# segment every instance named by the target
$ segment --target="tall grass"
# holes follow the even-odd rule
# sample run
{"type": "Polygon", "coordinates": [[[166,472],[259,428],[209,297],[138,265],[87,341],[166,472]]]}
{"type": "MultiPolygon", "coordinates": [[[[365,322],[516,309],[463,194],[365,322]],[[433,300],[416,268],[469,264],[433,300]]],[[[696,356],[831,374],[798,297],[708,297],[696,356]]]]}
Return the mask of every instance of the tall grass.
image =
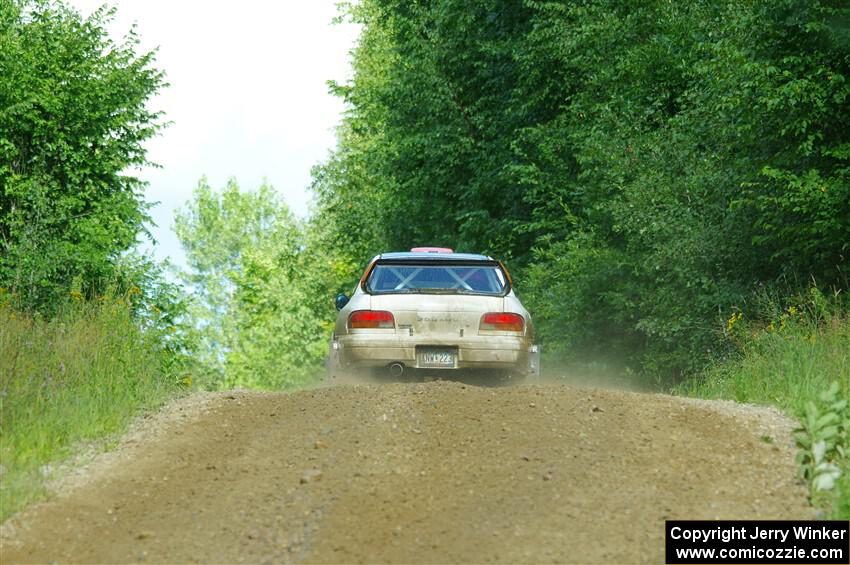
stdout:
{"type": "MultiPolygon", "coordinates": [[[[732,315],[726,323],[727,335],[737,346],[740,355],[709,368],[704,374],[679,386],[678,393],[706,398],[720,398],[779,407],[791,416],[803,421],[808,402],[823,408],[821,396],[834,382],[839,386],[838,398],[850,399],[850,317],[846,306],[836,298],[828,299],[813,288],[807,295],[797,297],[780,306],[774,301],[767,302],[757,321],[750,322],[741,314],[732,315]]],[[[850,466],[846,456],[839,456],[843,474],[837,483],[831,497],[832,515],[838,518],[850,518],[850,466]]],[[[846,428],[838,438],[844,453],[850,453],[846,428]]]]}
{"type": "Polygon", "coordinates": [[[99,438],[120,430],[142,409],[155,407],[180,388],[177,379],[169,374],[168,357],[162,349],[162,339],[152,330],[146,330],[133,316],[125,299],[102,299],[94,303],[71,302],[51,320],[21,313],[8,305],[0,304],[0,480],[0,520],[4,519],[44,492],[45,466],[67,456],[75,442],[99,438]]]}

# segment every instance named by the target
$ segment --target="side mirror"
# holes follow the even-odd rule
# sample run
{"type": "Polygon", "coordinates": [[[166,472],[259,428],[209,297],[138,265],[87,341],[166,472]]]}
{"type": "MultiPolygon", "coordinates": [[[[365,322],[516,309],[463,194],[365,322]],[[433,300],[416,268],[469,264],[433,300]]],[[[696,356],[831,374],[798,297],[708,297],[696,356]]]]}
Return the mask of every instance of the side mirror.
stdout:
{"type": "Polygon", "coordinates": [[[338,311],[345,307],[349,301],[349,297],[344,294],[345,293],[341,293],[336,296],[335,302],[336,308],[338,311]]]}

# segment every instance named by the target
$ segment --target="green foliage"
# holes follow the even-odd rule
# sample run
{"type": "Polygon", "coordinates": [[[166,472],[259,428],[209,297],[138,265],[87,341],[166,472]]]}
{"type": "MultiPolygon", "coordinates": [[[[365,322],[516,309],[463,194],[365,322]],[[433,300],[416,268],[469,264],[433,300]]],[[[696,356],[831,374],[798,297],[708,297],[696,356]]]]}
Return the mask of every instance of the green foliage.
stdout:
{"type": "Polygon", "coordinates": [[[168,349],[167,328],[140,325],[132,310],[139,297],[138,290],[123,295],[105,296],[91,302],[83,302],[79,296],[66,302],[51,320],[26,314],[9,307],[9,292],[0,293],[0,466],[0,520],[4,519],[41,494],[44,479],[50,476],[50,465],[70,454],[73,446],[80,441],[94,440],[122,430],[132,417],[147,409],[152,409],[187,384],[168,349]]]}
{"type": "Polygon", "coordinates": [[[836,488],[836,497],[833,503],[833,517],[836,519],[850,519],[850,472],[845,472],[838,480],[838,485],[836,488]]]}
{"type": "MultiPolygon", "coordinates": [[[[578,30],[542,11],[540,18],[561,32],[565,47],[561,65],[579,70],[589,83],[574,94],[563,118],[568,127],[555,123],[573,142],[581,186],[563,199],[569,214],[551,216],[546,228],[559,232],[593,229],[597,246],[611,248],[617,271],[607,262],[598,265],[597,278],[618,277],[599,291],[582,285],[565,289],[570,302],[595,306],[597,317],[611,319],[615,340],[596,330],[583,335],[622,350],[620,333],[627,333],[626,352],[633,343],[634,360],[645,368],[674,374],[694,371],[715,354],[720,334],[712,329],[718,312],[750,303],[754,287],[795,275],[815,276],[820,284],[846,284],[842,274],[849,224],[846,161],[820,159],[821,175],[835,183],[826,203],[811,199],[808,210],[800,207],[799,197],[775,184],[768,190],[766,172],[773,163],[805,171],[804,149],[788,151],[790,131],[784,129],[788,106],[767,99],[781,89],[764,83],[772,65],[788,65],[788,49],[800,51],[810,47],[803,42],[786,44],[781,40],[810,18],[827,17],[815,8],[779,36],[766,32],[765,26],[785,26],[784,11],[773,11],[783,3],[764,3],[750,8],[703,3],[611,7],[602,2],[572,7],[578,30]],[[767,196],[780,190],[790,199],[786,208],[797,213],[776,219],[777,204],[767,196]],[[606,63],[606,53],[619,52],[618,57],[606,63]]],[[[824,131],[823,151],[847,132],[846,91],[841,87],[823,94],[818,111],[805,114],[811,129],[824,131]]],[[[847,74],[846,44],[824,41],[818,51],[800,59],[796,72],[822,76],[821,84],[831,83],[826,77],[847,74]]],[[[564,316],[538,320],[551,337],[568,339],[576,322],[564,316]]],[[[560,237],[545,236],[538,252],[542,270],[547,269],[547,245],[559,246],[560,237]]],[[[568,255],[561,263],[573,263],[568,255]]]]}
{"type": "Polygon", "coordinates": [[[850,396],[850,331],[846,300],[842,302],[841,296],[826,297],[814,288],[784,303],[763,299],[759,318],[766,321],[749,322],[741,312],[733,313],[726,322],[724,334],[739,354],[715,365],[703,374],[679,386],[677,392],[707,398],[729,398],[740,402],[774,405],[799,418],[802,427],[796,434],[804,477],[810,482],[813,501],[818,504],[832,503],[834,516],[847,519],[848,486],[848,417],[847,400],[850,396]]]}
{"type": "MultiPolygon", "coordinates": [[[[331,86],[349,105],[334,156],[316,171],[314,187],[325,242],[336,240],[345,264],[358,264],[377,251],[436,243],[507,258],[547,353],[565,366],[612,365],[698,395],[773,404],[800,415],[835,380],[840,398],[850,397],[850,331],[846,301],[823,298],[826,290],[847,294],[850,224],[850,6],[825,0],[759,0],[751,3],[614,1],[552,2],[529,0],[431,0],[411,3],[394,0],[364,0],[349,10],[349,17],[363,25],[351,83],[331,86]],[[764,296],[792,296],[788,301],[761,302],[764,296]],[[809,293],[793,296],[811,281],[809,293]]],[[[806,424],[815,435],[807,462],[813,473],[830,449],[813,451],[829,426],[817,428],[818,418],[806,424]]],[[[836,509],[847,502],[846,474],[838,478],[836,509]]]]}
{"type": "Polygon", "coordinates": [[[313,235],[299,224],[271,186],[263,184],[256,192],[242,192],[234,179],[220,192],[214,191],[203,178],[194,192],[193,200],[177,215],[176,230],[187,254],[190,269],[183,278],[195,291],[196,303],[190,308],[200,339],[200,370],[197,383],[209,389],[237,387],[284,388],[304,383],[316,374],[326,352],[331,308],[330,290],[323,282],[338,269],[338,263],[318,251],[311,241],[313,235]]]}
{"type": "Polygon", "coordinates": [[[378,245],[402,249],[425,242],[474,250],[491,250],[508,259],[521,243],[527,249],[531,238],[513,230],[518,220],[529,216],[522,199],[522,188],[512,181],[512,127],[519,114],[512,111],[510,85],[520,73],[510,54],[510,30],[525,25],[525,11],[517,1],[508,9],[499,8],[496,2],[442,2],[440,8],[403,2],[365,2],[354,8],[351,16],[366,27],[354,60],[355,78],[351,85],[335,88],[353,106],[340,133],[340,148],[328,164],[318,169],[316,179],[321,215],[332,215],[341,235],[360,233],[364,228],[349,229],[353,224],[374,226],[364,235],[373,255],[378,245]],[[503,17],[493,17],[492,10],[501,10],[503,17]]]}
{"type": "Polygon", "coordinates": [[[850,473],[850,414],[847,391],[842,389],[836,381],[830,387],[819,395],[817,402],[810,400],[806,403],[801,422],[801,427],[794,431],[797,445],[801,450],[797,457],[803,476],[810,485],[810,495],[813,502],[817,503],[835,493],[835,488],[841,476],[850,473]]]}
{"type": "Polygon", "coordinates": [[[850,111],[849,8],[825,1],[763,0],[754,3],[593,1],[574,3],[504,0],[406,2],[366,0],[350,9],[349,16],[365,27],[354,57],[354,81],[331,87],[350,104],[334,156],[316,171],[317,213],[361,263],[377,251],[428,243],[490,253],[509,260],[519,288],[525,291],[547,349],[573,359],[605,352],[662,379],[681,379],[724,351],[722,332],[716,332],[718,313],[751,306],[755,290],[813,278],[823,288],[846,288],[850,232],[850,111]]]}
{"type": "Polygon", "coordinates": [[[164,86],[164,75],[153,67],[155,53],[137,54],[139,41],[133,29],[119,44],[111,40],[106,29],[115,12],[103,7],[86,19],[59,0],[0,0],[0,441],[0,520],[38,495],[53,463],[67,456],[76,442],[98,439],[122,429],[130,418],[191,384],[194,367],[195,328],[188,321],[183,289],[168,280],[164,266],[132,251],[149,218],[142,194],[144,184],[131,173],[146,164],[144,144],[162,128],[161,115],[147,108],[148,101],[164,86]]]}
{"type": "Polygon", "coordinates": [[[784,306],[772,300],[762,305],[760,319],[749,323],[741,313],[732,313],[723,330],[736,354],[715,364],[697,378],[679,385],[678,391],[707,398],[729,398],[742,402],[775,405],[791,413],[802,414],[806,407],[806,401],[814,399],[833,382],[838,382],[844,392],[850,395],[850,350],[847,345],[850,341],[850,322],[846,314],[846,306],[838,299],[826,299],[817,289],[784,306]]]}
{"type": "Polygon", "coordinates": [[[73,279],[86,296],[96,296],[115,276],[117,256],[134,245],[149,215],[141,194],[144,184],[127,172],[146,163],[143,143],[160,131],[160,115],[146,108],[147,101],[164,85],[163,73],[153,68],[154,53],[137,54],[138,38],[132,29],[122,43],[112,42],[105,29],[115,12],[102,7],[87,19],[61,2],[44,0],[4,0],[0,5],[0,285],[13,290],[25,307],[46,310],[59,303],[73,279]]]}

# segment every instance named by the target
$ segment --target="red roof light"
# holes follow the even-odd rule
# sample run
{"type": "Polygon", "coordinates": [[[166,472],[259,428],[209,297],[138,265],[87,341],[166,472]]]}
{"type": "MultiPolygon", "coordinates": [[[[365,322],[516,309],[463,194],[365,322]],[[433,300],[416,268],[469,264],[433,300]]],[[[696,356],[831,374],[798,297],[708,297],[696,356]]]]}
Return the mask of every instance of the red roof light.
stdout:
{"type": "Polygon", "coordinates": [[[416,248],[411,248],[410,252],[419,253],[454,253],[453,249],[449,248],[437,247],[414,247],[416,248]]]}

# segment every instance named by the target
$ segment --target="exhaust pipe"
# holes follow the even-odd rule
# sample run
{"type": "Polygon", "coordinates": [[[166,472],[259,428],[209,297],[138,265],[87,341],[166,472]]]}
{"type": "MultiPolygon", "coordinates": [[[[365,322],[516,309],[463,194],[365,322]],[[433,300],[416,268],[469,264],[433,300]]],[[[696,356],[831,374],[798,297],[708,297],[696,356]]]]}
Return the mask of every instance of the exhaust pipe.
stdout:
{"type": "Polygon", "coordinates": [[[389,368],[390,374],[393,378],[397,378],[401,377],[404,371],[404,365],[400,363],[396,362],[391,364],[389,368]]]}

